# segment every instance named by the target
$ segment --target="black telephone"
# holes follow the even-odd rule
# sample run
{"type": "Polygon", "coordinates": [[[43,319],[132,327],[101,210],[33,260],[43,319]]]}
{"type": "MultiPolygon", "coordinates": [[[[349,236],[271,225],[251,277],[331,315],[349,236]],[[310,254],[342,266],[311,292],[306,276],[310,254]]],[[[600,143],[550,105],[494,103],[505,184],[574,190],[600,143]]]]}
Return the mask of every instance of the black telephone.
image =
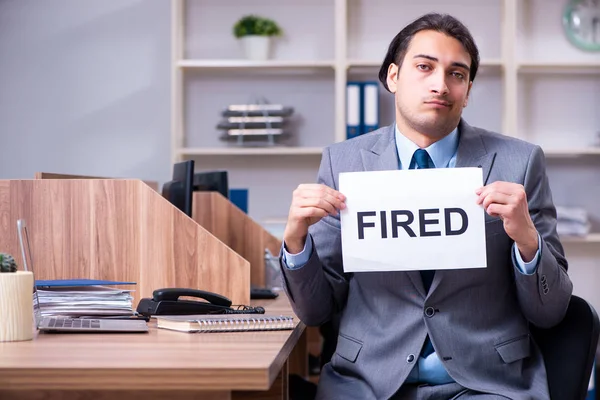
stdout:
{"type": "Polygon", "coordinates": [[[153,298],[144,298],[140,300],[137,309],[138,313],[145,316],[160,315],[181,315],[204,314],[220,314],[243,313],[264,313],[264,308],[260,307],[253,308],[249,307],[239,310],[233,309],[231,300],[219,294],[195,289],[177,288],[163,288],[153,291],[153,298]],[[205,300],[207,301],[184,300],[180,300],[179,297],[192,297],[205,300]]]}

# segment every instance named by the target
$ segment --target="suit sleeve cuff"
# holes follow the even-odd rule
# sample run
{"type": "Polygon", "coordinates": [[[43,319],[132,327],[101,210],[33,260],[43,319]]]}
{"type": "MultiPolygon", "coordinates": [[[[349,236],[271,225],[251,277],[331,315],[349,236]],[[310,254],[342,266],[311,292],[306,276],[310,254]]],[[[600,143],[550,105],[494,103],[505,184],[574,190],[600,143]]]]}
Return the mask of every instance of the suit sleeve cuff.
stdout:
{"type": "Polygon", "coordinates": [[[283,243],[283,258],[285,265],[288,269],[293,270],[298,269],[304,266],[309,260],[313,250],[313,243],[311,235],[307,235],[307,237],[304,248],[300,253],[296,254],[292,254],[287,251],[285,247],[285,243],[283,243]]]}
{"type": "Polygon", "coordinates": [[[520,272],[526,275],[531,275],[535,273],[537,269],[540,257],[540,244],[541,238],[538,232],[538,249],[535,254],[534,258],[529,262],[525,262],[522,258],[520,253],[517,247],[516,243],[513,243],[513,262],[517,268],[520,272]]]}

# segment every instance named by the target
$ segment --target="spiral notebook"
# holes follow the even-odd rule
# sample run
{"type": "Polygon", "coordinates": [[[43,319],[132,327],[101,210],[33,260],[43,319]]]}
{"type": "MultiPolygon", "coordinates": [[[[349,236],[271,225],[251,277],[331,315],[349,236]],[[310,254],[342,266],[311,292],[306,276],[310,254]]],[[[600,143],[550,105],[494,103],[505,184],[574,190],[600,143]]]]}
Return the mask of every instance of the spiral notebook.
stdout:
{"type": "Polygon", "coordinates": [[[293,317],[277,315],[241,314],[214,314],[212,315],[190,315],[156,316],[158,328],[194,333],[213,332],[259,331],[286,330],[294,329],[294,324],[293,317]]]}

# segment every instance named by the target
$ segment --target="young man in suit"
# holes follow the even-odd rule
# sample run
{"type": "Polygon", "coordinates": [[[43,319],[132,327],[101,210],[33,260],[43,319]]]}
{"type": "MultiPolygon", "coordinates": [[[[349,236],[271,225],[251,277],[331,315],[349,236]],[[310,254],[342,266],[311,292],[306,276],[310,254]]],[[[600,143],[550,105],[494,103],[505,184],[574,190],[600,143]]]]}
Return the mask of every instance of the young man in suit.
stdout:
{"type": "Polygon", "coordinates": [[[546,374],[540,350],[530,336],[529,324],[550,328],[564,317],[572,291],[572,284],[567,274],[567,263],[556,230],[556,215],[546,174],[544,156],[539,147],[516,139],[470,126],[461,117],[480,62],[478,50],[468,28],[449,15],[428,14],[408,25],[392,40],[379,74],[380,81],[395,96],[396,120],[394,124],[363,136],[327,147],[323,153],[317,184],[302,184],[294,191],[285,232],[281,263],[286,290],[298,317],[308,325],[321,325],[339,313],[341,317],[336,352],[321,373],[317,397],[321,399],[549,399],[546,374]],[[343,273],[339,210],[344,209],[345,196],[337,190],[339,172],[452,167],[482,167],[484,186],[476,191],[477,202],[484,208],[486,215],[487,268],[434,271],[343,273]]]}

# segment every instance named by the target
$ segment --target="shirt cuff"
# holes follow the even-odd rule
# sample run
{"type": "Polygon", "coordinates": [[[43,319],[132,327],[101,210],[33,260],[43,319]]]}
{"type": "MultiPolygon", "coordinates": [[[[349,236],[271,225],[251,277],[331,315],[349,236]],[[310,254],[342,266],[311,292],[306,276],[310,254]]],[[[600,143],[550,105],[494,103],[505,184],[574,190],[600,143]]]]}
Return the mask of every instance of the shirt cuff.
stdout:
{"type": "Polygon", "coordinates": [[[541,239],[538,232],[538,248],[533,259],[529,262],[524,262],[518,249],[516,243],[513,244],[513,261],[520,272],[526,275],[531,275],[535,273],[537,269],[538,265],[540,251],[540,247],[541,239]]]}
{"type": "Polygon", "coordinates": [[[298,269],[302,267],[307,263],[310,258],[312,254],[313,247],[313,243],[311,235],[307,235],[304,248],[300,253],[296,254],[292,254],[288,252],[285,247],[285,242],[283,245],[283,258],[285,265],[288,269],[293,270],[298,269]]]}

